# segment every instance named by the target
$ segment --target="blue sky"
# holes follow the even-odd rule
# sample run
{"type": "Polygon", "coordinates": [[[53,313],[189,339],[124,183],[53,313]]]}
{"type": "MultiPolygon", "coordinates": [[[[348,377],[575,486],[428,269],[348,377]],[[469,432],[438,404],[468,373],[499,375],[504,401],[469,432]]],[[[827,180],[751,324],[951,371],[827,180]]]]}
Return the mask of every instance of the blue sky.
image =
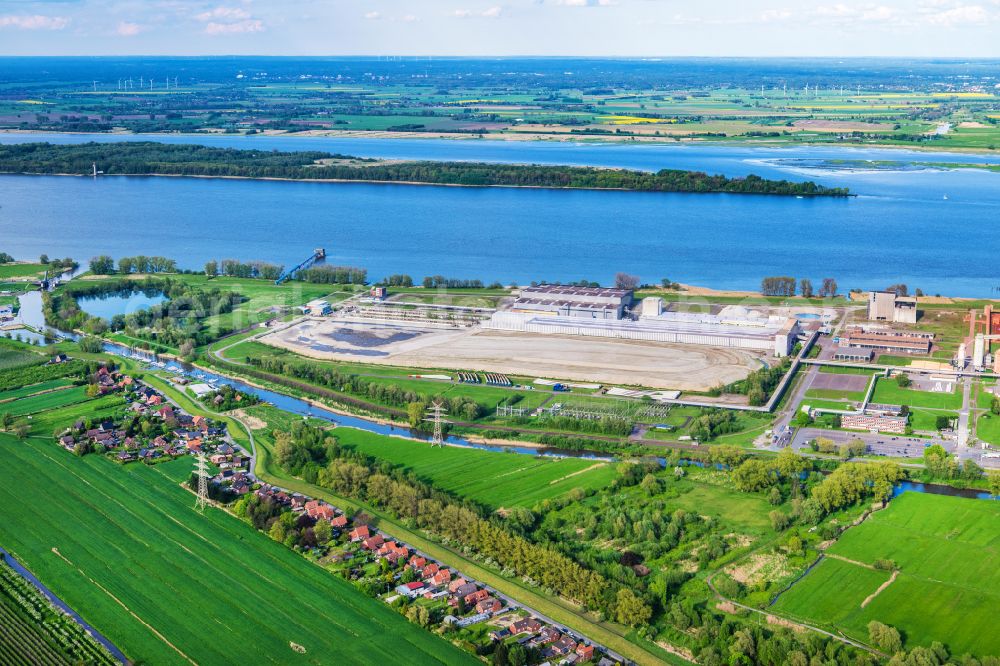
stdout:
{"type": "Polygon", "coordinates": [[[131,54],[271,54],[276,55],[433,54],[440,55],[803,56],[929,56],[1000,57],[1000,0],[708,0],[222,0],[0,0],[0,55],[131,54]]]}

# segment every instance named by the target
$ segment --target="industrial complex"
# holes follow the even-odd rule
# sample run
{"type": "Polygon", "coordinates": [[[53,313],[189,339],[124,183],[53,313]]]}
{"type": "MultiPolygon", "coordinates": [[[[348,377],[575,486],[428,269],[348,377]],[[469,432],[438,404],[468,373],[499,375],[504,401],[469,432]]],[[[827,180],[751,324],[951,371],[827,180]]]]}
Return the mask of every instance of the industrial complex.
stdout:
{"type": "Polygon", "coordinates": [[[867,312],[869,321],[877,321],[899,323],[916,323],[917,317],[917,301],[916,297],[901,296],[891,291],[873,291],[868,294],[868,307],[867,312]]]}
{"type": "Polygon", "coordinates": [[[602,337],[752,350],[779,357],[789,355],[801,332],[797,319],[793,317],[755,315],[740,307],[729,307],[716,314],[664,311],[663,299],[652,297],[644,299],[637,313],[629,310],[634,294],[628,290],[543,286],[523,289],[509,310],[496,312],[483,326],[489,329],[547,334],[602,337]]]}

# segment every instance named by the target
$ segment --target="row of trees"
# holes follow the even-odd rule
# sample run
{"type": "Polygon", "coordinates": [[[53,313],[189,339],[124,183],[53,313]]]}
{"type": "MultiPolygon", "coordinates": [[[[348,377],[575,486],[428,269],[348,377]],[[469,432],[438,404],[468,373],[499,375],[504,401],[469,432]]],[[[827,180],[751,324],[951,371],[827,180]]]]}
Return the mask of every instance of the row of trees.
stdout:
{"type": "Polygon", "coordinates": [[[748,404],[752,406],[759,406],[765,404],[772,391],[776,388],[791,365],[791,357],[784,357],[780,363],[774,366],[761,368],[750,373],[745,379],[729,384],[724,388],[724,392],[746,395],[748,400],[748,404]]]}
{"type": "Polygon", "coordinates": [[[422,282],[423,287],[428,289],[447,288],[459,289],[462,288],[483,288],[483,284],[482,280],[476,279],[467,279],[449,278],[439,275],[433,276],[425,276],[422,282]]]}
{"type": "Polygon", "coordinates": [[[177,265],[175,260],[159,256],[148,256],[140,255],[132,257],[123,257],[118,260],[117,269],[114,259],[106,254],[92,257],[89,263],[90,272],[100,275],[147,273],[177,273],[177,265]]]}
{"type": "Polygon", "coordinates": [[[23,144],[0,147],[0,171],[11,173],[89,173],[94,162],[100,163],[108,174],[143,175],[184,175],[424,183],[478,186],[517,186],[600,189],[620,189],[633,191],[764,194],[805,196],[848,196],[847,188],[829,188],[815,183],[765,179],[755,175],[733,178],[700,172],[666,169],[656,172],[586,167],[450,162],[409,162],[360,164],[356,159],[332,163],[328,160],[345,157],[318,152],[288,152],[226,149],[206,146],[161,144],[150,142],[128,142],[111,146],[93,143],[73,145],[23,144]]]}
{"type": "MultiPolygon", "coordinates": [[[[796,278],[787,276],[767,277],[762,279],[761,288],[761,294],[765,296],[775,296],[790,297],[796,295],[796,278]]],[[[836,296],[838,288],[836,280],[832,278],[823,278],[819,291],[815,291],[811,280],[803,277],[798,284],[799,293],[805,298],[811,298],[815,296],[822,298],[831,298],[836,296]]]]}
{"type": "Polygon", "coordinates": [[[220,263],[214,260],[207,261],[204,268],[205,274],[210,277],[221,275],[240,278],[257,278],[269,280],[277,280],[283,272],[283,265],[259,261],[242,262],[234,259],[225,259],[220,263]]]}
{"type": "MultiPolygon", "coordinates": [[[[395,384],[386,384],[353,374],[347,374],[314,363],[302,362],[296,363],[283,361],[280,357],[266,356],[262,357],[247,357],[247,363],[266,372],[305,380],[309,382],[380,404],[407,408],[410,413],[411,426],[422,427],[422,421],[427,404],[426,399],[415,391],[404,389],[395,384]],[[419,419],[415,416],[419,411],[419,419]]],[[[460,415],[470,421],[482,416],[482,407],[471,398],[460,396],[442,399],[450,413],[460,415]]]]}
{"type": "MultiPolygon", "coordinates": [[[[527,579],[631,626],[646,624],[653,611],[629,590],[614,584],[560,553],[507,530],[498,518],[486,519],[475,507],[457,500],[384,463],[380,465],[360,454],[332,443],[326,433],[310,425],[298,424],[289,437],[285,438],[280,451],[276,446],[275,462],[288,465],[298,459],[316,460],[321,450],[323,466],[315,471],[316,482],[339,493],[369,502],[444,538],[479,552],[527,579]],[[301,455],[294,452],[299,447],[306,449],[301,455]]],[[[286,466],[289,472],[295,467],[286,466]]]]}
{"type": "Polygon", "coordinates": [[[296,278],[309,283],[326,284],[351,284],[362,285],[367,282],[367,269],[350,266],[338,266],[322,264],[301,270],[296,273],[296,278]]]}

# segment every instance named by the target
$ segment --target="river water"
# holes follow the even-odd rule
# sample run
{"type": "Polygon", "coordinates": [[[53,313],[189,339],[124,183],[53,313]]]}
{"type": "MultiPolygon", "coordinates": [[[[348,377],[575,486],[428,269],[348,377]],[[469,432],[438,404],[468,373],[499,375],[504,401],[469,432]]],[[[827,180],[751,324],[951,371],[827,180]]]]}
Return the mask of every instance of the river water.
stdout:
{"type": "MultiPolygon", "coordinates": [[[[314,247],[326,247],[330,262],[365,266],[373,279],[395,272],[503,281],[592,279],[607,283],[617,271],[629,271],[652,283],[662,278],[722,288],[756,289],[762,276],[834,277],[845,288],[881,288],[900,281],[929,293],[985,297],[1000,291],[1000,278],[993,268],[1000,251],[1000,236],[990,228],[1000,216],[1000,173],[981,170],[914,167],[913,162],[1000,164],[1000,158],[887,149],[808,147],[775,148],[725,145],[622,145],[474,140],[412,140],[156,135],[144,138],[173,143],[193,142],[247,148],[312,149],[374,157],[589,165],[643,169],[680,168],[736,175],[749,174],[850,187],[859,197],[849,199],[542,190],[127,177],[0,176],[0,234],[4,251],[28,259],[43,252],[85,260],[94,255],[162,254],[176,259],[182,267],[198,268],[209,258],[263,259],[291,265],[305,258],[314,247]]],[[[62,142],[113,141],[141,138],[103,135],[5,135],[0,143],[46,140],[62,142]]]]}

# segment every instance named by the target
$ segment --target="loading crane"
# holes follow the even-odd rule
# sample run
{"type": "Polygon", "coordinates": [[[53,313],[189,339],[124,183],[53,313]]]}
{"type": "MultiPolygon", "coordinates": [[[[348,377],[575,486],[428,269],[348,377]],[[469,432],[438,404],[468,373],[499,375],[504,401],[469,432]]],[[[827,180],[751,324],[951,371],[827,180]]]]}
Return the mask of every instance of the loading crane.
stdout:
{"type": "Polygon", "coordinates": [[[324,248],[316,248],[311,256],[297,265],[283,272],[274,283],[279,285],[291,278],[299,271],[308,268],[318,262],[325,259],[326,253],[324,248]]]}

